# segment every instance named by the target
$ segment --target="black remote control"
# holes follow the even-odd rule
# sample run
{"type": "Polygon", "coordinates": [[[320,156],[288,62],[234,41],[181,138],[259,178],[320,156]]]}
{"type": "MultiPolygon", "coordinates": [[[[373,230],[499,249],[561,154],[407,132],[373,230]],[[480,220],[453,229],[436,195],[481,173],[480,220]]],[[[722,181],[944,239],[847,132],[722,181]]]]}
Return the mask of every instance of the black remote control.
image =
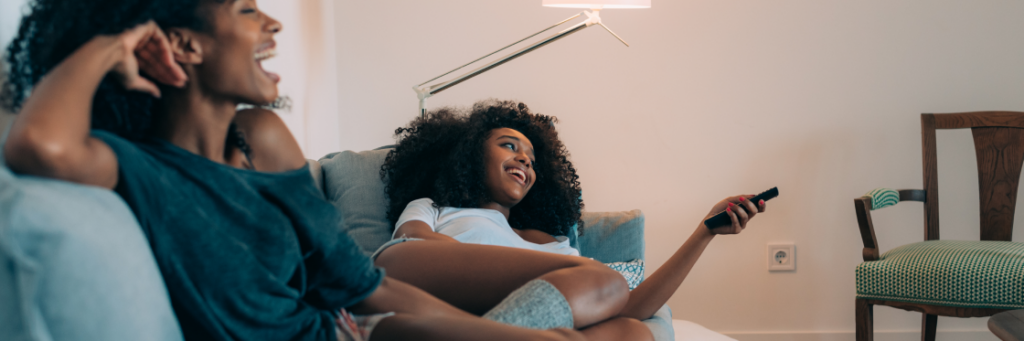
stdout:
{"type": "MultiPolygon", "coordinates": [[[[710,229],[732,224],[731,223],[731,219],[725,211],[722,211],[709,218],[704,221],[704,224],[710,229]]],[[[752,202],[757,203],[761,200],[767,201],[778,196],[779,192],[776,186],[749,199],[752,202]]]]}

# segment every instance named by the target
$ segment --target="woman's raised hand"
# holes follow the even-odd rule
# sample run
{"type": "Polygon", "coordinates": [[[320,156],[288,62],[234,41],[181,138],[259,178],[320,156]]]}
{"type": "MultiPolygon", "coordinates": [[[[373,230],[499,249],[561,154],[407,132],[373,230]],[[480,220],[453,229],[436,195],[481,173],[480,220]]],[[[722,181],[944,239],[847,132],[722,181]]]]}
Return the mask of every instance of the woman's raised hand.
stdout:
{"type": "MultiPolygon", "coordinates": [[[[731,219],[731,224],[725,226],[714,228],[709,231],[713,234],[737,234],[741,232],[745,229],[746,225],[757,213],[764,212],[766,207],[764,199],[757,203],[752,203],[749,199],[755,195],[741,195],[724,199],[715,205],[704,219],[706,219],[724,210],[731,219]]],[[[700,228],[707,228],[702,221],[700,228]]]]}
{"type": "Polygon", "coordinates": [[[140,70],[158,82],[178,87],[184,86],[187,77],[183,70],[174,60],[169,41],[167,37],[154,21],[150,20],[122,33],[117,37],[124,48],[124,55],[121,60],[111,71],[117,75],[120,81],[127,89],[136,91],[145,92],[159,98],[160,94],[159,88],[152,82],[141,75],[140,70]]]}

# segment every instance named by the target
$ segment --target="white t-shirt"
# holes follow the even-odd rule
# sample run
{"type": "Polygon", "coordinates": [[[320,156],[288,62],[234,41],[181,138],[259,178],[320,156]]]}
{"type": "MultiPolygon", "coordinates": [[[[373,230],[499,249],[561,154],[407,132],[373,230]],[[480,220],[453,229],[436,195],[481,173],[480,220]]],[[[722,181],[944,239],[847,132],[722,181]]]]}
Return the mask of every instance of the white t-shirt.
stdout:
{"type": "Polygon", "coordinates": [[[438,209],[433,206],[433,201],[429,198],[422,198],[410,202],[400,216],[396,224],[395,232],[405,222],[417,220],[424,222],[436,232],[447,235],[463,243],[468,243],[503,246],[534,250],[567,255],[580,256],[579,252],[570,246],[568,238],[564,236],[555,236],[556,241],[543,244],[537,244],[525,240],[513,231],[504,215],[493,209],[442,207],[438,209]]]}

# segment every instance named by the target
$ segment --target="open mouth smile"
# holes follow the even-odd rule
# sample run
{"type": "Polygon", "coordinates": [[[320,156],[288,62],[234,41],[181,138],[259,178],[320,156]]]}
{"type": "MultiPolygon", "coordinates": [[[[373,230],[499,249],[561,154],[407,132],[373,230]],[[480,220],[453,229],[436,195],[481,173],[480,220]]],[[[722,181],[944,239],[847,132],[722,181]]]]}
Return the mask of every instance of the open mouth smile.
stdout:
{"type": "Polygon", "coordinates": [[[261,62],[268,59],[272,58],[277,55],[274,41],[262,45],[254,54],[254,59],[257,65],[263,73],[275,83],[280,82],[280,76],[275,73],[267,71],[263,68],[261,62]]]}
{"type": "Polygon", "coordinates": [[[518,183],[522,186],[526,186],[529,180],[527,173],[523,170],[519,168],[513,167],[507,167],[504,171],[508,174],[518,183]]]}

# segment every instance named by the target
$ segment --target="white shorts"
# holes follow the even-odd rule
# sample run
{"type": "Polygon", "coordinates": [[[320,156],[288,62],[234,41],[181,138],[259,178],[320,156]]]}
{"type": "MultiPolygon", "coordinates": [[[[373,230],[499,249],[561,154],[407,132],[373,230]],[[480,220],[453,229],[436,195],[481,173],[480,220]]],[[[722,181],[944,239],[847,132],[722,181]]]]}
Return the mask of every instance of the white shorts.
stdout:
{"type": "Polygon", "coordinates": [[[336,337],[338,341],[368,341],[373,330],[378,323],[385,318],[395,315],[393,312],[377,314],[363,315],[352,314],[341,308],[335,316],[335,325],[336,337]]]}

